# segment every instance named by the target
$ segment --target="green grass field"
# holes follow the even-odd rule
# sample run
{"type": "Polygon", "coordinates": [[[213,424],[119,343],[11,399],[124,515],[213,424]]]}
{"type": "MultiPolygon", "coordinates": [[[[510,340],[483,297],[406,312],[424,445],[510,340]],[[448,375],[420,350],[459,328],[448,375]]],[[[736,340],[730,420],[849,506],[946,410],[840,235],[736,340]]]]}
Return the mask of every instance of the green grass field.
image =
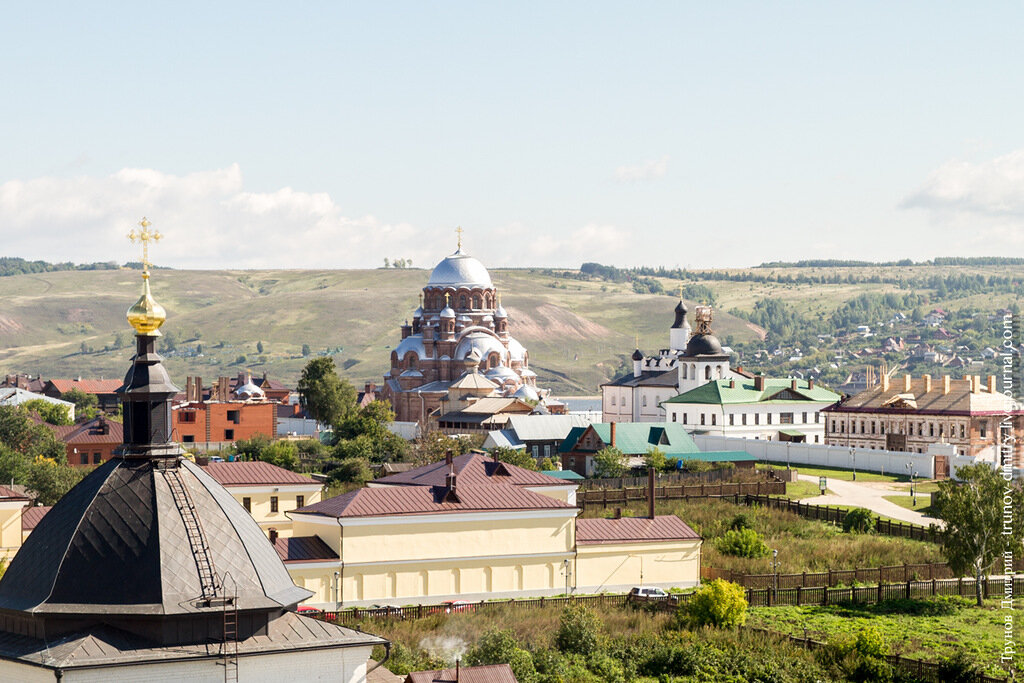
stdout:
{"type": "MultiPolygon", "coordinates": [[[[819,477],[833,478],[845,481],[854,481],[854,470],[836,468],[801,466],[793,466],[800,474],[819,477]]],[[[908,476],[896,476],[874,472],[868,472],[856,470],[856,481],[863,482],[896,482],[909,481],[908,476]]],[[[785,469],[785,466],[771,465],[759,465],[759,467],[770,467],[774,469],[785,469]]]]}
{"type": "MultiPolygon", "coordinates": [[[[948,656],[954,648],[964,648],[993,675],[1006,675],[997,668],[1003,637],[1003,614],[997,601],[990,599],[983,608],[976,607],[971,599],[956,597],[941,597],[927,600],[891,601],[876,605],[854,605],[819,607],[779,607],[751,609],[748,624],[803,637],[805,628],[809,637],[824,641],[837,637],[852,635],[867,627],[876,628],[888,644],[890,653],[933,662],[948,656]]],[[[1017,673],[1024,672],[1024,666],[1018,663],[1017,673]]]]}
{"type": "Polygon", "coordinates": [[[918,494],[917,499],[917,505],[913,505],[913,498],[908,495],[900,495],[884,496],[885,500],[892,502],[902,507],[926,514],[931,514],[931,496],[928,494],[918,494]]]}

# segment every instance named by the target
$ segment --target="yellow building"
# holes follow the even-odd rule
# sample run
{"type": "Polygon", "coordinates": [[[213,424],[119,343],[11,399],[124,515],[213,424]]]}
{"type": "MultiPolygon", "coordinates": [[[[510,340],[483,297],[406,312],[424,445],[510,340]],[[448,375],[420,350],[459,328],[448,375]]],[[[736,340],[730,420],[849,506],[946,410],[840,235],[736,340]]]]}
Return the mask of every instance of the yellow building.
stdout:
{"type": "Polygon", "coordinates": [[[680,519],[672,514],[651,518],[579,519],[576,523],[576,538],[577,590],[582,593],[623,592],[637,585],[684,588],[699,585],[701,537],[680,519]]]}
{"type": "Polygon", "coordinates": [[[276,540],[276,548],[296,584],[315,593],[309,603],[328,610],[342,606],[393,605],[565,594],[624,591],[637,584],[686,587],[699,584],[701,538],[675,515],[650,519],[576,520],[575,485],[472,453],[374,481],[371,486],[291,512],[293,536],[276,540]]]}
{"type": "Polygon", "coordinates": [[[29,498],[9,488],[0,486],[0,559],[6,557],[8,561],[15,555],[23,543],[22,515],[26,505],[30,502],[29,498]]]}
{"type": "Polygon", "coordinates": [[[278,537],[292,536],[292,522],[286,513],[299,508],[319,503],[322,498],[322,484],[311,478],[262,461],[249,462],[213,462],[203,465],[203,470],[229,491],[232,495],[253,517],[269,537],[274,529],[278,537]]]}

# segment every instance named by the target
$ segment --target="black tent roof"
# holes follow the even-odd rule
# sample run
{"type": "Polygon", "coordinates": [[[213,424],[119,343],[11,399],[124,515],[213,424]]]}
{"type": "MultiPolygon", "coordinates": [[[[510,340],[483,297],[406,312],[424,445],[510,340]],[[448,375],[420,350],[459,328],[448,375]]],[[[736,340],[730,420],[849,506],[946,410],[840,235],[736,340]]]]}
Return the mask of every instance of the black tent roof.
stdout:
{"type": "Polygon", "coordinates": [[[219,597],[235,595],[238,610],[287,608],[310,596],[310,592],[295,586],[277,555],[255,521],[227,491],[193,463],[183,459],[169,465],[155,459],[130,460],[115,458],[93,472],[55,505],[34,530],[11,563],[0,584],[0,612],[15,611],[40,616],[76,615],[126,616],[199,614],[208,610],[211,590],[204,591],[201,577],[204,561],[223,584],[219,597]],[[188,514],[180,511],[171,487],[175,476],[186,491],[206,542],[207,561],[197,557],[186,527],[188,514]]]}

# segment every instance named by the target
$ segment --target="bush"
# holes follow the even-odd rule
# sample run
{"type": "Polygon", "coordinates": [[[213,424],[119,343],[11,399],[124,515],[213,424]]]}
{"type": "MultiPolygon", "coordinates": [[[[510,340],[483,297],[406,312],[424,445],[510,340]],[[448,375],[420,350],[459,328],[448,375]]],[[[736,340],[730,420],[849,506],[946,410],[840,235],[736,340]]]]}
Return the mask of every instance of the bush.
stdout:
{"type": "Polygon", "coordinates": [[[360,458],[356,457],[343,460],[328,472],[327,483],[331,485],[342,483],[353,483],[361,486],[373,478],[373,474],[370,468],[369,463],[365,458],[360,458]]]}
{"type": "Polygon", "coordinates": [[[564,653],[574,653],[584,655],[590,655],[599,649],[602,624],[598,616],[589,609],[582,605],[570,604],[563,609],[560,621],[560,625],[555,640],[555,646],[564,653]]]}
{"type": "Polygon", "coordinates": [[[532,656],[528,650],[519,647],[519,643],[512,630],[491,630],[483,634],[475,646],[469,650],[465,658],[466,662],[469,666],[509,663],[517,680],[523,683],[533,682],[537,678],[532,656]]]}
{"type": "Polygon", "coordinates": [[[733,517],[729,525],[730,529],[739,531],[745,529],[753,529],[754,515],[747,512],[741,512],[733,517]]]}
{"type": "Polygon", "coordinates": [[[702,588],[686,603],[680,607],[680,613],[684,614],[689,624],[696,626],[713,626],[719,628],[735,628],[745,623],[748,604],[742,588],[737,584],[720,579],[716,579],[702,588]]]}
{"type": "Polygon", "coordinates": [[[983,672],[982,667],[976,662],[974,657],[965,650],[961,649],[956,651],[953,655],[941,661],[938,668],[938,678],[945,683],[974,683],[983,672]]]}
{"type": "Polygon", "coordinates": [[[871,511],[863,508],[853,508],[847,512],[843,522],[843,530],[847,533],[870,533],[874,531],[876,523],[876,519],[871,511]]]}
{"type": "Polygon", "coordinates": [[[757,532],[749,528],[731,529],[722,536],[717,543],[718,550],[724,554],[747,558],[755,558],[767,556],[769,552],[769,548],[757,532]]]}

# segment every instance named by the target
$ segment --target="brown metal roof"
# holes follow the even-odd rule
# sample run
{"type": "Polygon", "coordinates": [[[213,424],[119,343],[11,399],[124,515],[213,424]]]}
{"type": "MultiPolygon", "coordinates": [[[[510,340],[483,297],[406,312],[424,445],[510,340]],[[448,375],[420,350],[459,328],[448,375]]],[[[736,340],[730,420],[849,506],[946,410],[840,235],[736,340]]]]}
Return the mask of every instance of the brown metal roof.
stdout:
{"type": "Polygon", "coordinates": [[[462,683],[518,683],[509,664],[496,664],[483,666],[467,667],[461,667],[457,673],[455,668],[440,670],[409,673],[404,683],[446,683],[458,681],[462,683]]]}
{"type": "Polygon", "coordinates": [[[14,490],[5,486],[0,486],[0,499],[9,500],[20,500],[27,501],[31,499],[24,494],[14,490]]]}
{"type": "Polygon", "coordinates": [[[98,417],[83,423],[71,425],[50,426],[57,439],[66,444],[78,445],[97,444],[101,445],[118,444],[123,443],[123,428],[122,424],[104,417],[98,417]]]}
{"type": "Polygon", "coordinates": [[[292,537],[288,538],[278,537],[275,542],[275,549],[283,562],[335,561],[339,559],[338,555],[318,536],[309,536],[307,537],[292,537]]]}
{"type": "Polygon", "coordinates": [[[291,484],[302,484],[319,485],[316,481],[309,477],[293,472],[270,463],[259,461],[233,462],[212,463],[202,466],[204,471],[223,486],[291,484]]]}
{"type": "Polygon", "coordinates": [[[42,518],[48,513],[52,506],[27,506],[23,509],[22,516],[22,531],[32,531],[42,518]]]}
{"type": "Polygon", "coordinates": [[[575,510],[575,507],[551,497],[532,492],[522,488],[505,484],[495,484],[484,486],[465,485],[457,479],[454,499],[446,495],[448,489],[444,487],[412,486],[364,488],[298,509],[296,513],[315,514],[341,518],[382,516],[412,514],[432,514],[477,511],[510,511],[556,509],[566,509],[575,510]]]}
{"type": "Polygon", "coordinates": [[[702,538],[676,515],[666,515],[653,518],[587,519],[578,519],[576,525],[576,539],[578,545],[627,543],[681,540],[698,540],[702,538]]]}
{"type": "Polygon", "coordinates": [[[62,394],[67,392],[74,388],[79,389],[84,392],[98,395],[105,394],[114,394],[119,387],[123,384],[122,380],[114,379],[110,380],[100,379],[83,379],[79,380],[73,379],[52,379],[48,381],[54,388],[62,394]]]}
{"type": "MultiPolygon", "coordinates": [[[[459,484],[474,485],[509,484],[516,486],[565,486],[566,482],[544,474],[505,463],[497,463],[493,459],[474,453],[468,453],[453,458],[453,465],[459,484]]],[[[450,467],[443,460],[419,468],[377,479],[371,483],[398,486],[443,486],[450,467]]]]}
{"type": "MultiPolygon", "coordinates": [[[[932,377],[930,391],[926,391],[926,383],[924,377],[912,378],[908,391],[903,378],[897,376],[891,380],[887,390],[880,384],[865,390],[838,404],[825,408],[830,412],[844,412],[848,411],[867,412],[876,411],[891,412],[945,413],[966,414],[1004,412],[1007,399],[999,392],[1000,384],[995,392],[989,392],[983,377],[980,391],[972,392],[970,379],[951,379],[949,393],[944,393],[944,377],[932,377]],[[911,398],[917,409],[897,408],[891,403],[898,402],[900,397],[911,398]]],[[[1020,412],[1019,406],[1015,412],[1020,412]]]]}

